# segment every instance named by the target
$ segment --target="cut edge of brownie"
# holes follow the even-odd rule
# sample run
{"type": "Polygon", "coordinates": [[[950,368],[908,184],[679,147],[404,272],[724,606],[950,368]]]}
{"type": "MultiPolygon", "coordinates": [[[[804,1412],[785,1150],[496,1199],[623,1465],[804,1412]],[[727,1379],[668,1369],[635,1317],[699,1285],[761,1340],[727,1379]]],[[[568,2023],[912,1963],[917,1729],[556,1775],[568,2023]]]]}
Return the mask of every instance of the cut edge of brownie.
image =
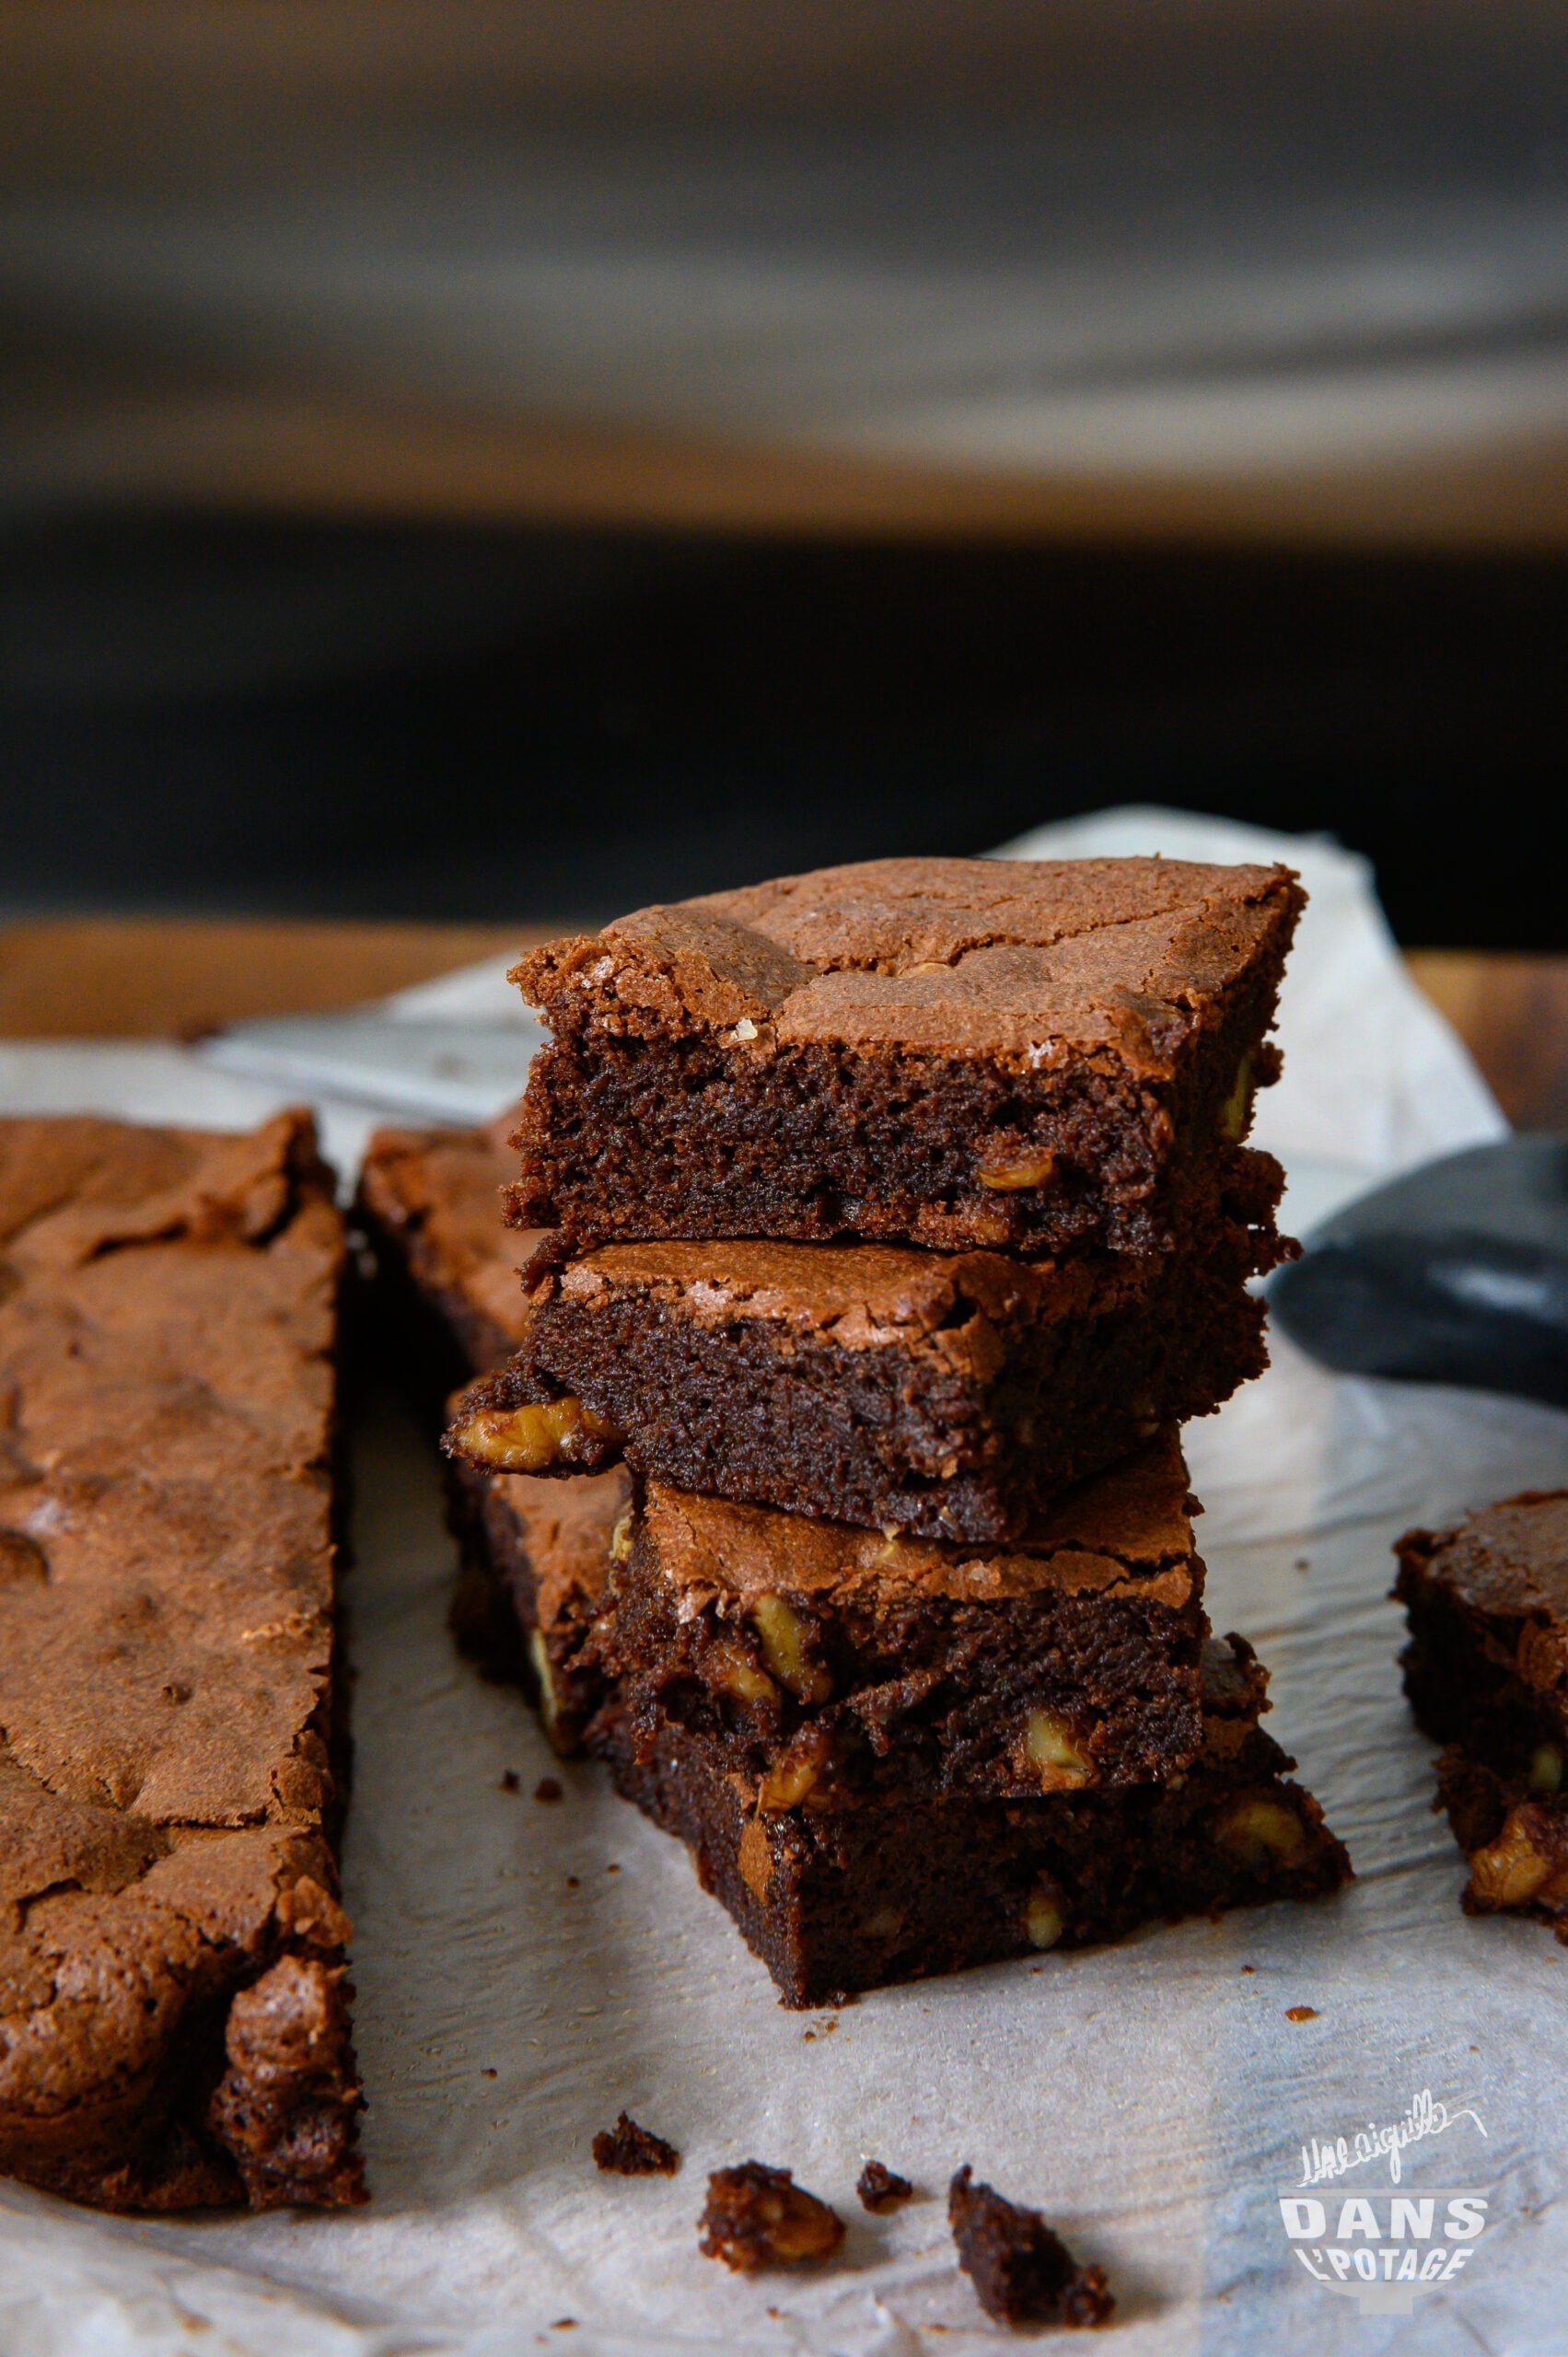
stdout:
{"type": "Polygon", "coordinates": [[[1163,1250],[1184,1239],[1205,1185],[1247,1132],[1254,1090],[1277,1076],[1278,1051],[1264,1044],[1302,895],[1289,870],[1206,868],[1148,861],[1020,864],[912,861],[837,870],[633,916],[530,954],[513,975],[555,1035],[533,1063],[515,1139],[524,1168],[508,1213],[517,1224],[563,1227],[575,1249],[632,1237],[773,1236],[821,1241],[851,1234],[946,1248],[1163,1250]],[[886,894],[890,868],[1012,908],[1008,918],[966,922],[947,909],[921,959],[911,955],[931,905],[890,948],[882,916],[863,921],[865,891],[886,894]],[[828,897],[782,940],[768,900],[804,885],[828,897]],[[1016,908],[1032,888],[1057,890],[1063,910],[1019,919],[1016,908]],[[1099,975],[1080,945],[1093,938],[1114,953],[1099,975]],[[817,937],[837,923],[836,948],[817,937]]]}
{"type": "Polygon", "coordinates": [[[1257,1724],[1265,1679],[1249,1647],[1235,1636],[1209,1648],[1205,1754],[1171,1783],[1054,1794],[1018,1802],[965,1798],[904,1808],[886,1803],[821,1817],[803,1806],[768,1817],[755,1811],[714,1746],[676,1725],[635,1726],[612,1700],[595,1719],[589,1747],[609,1764],[618,1790],[691,1850],[702,1887],[720,1901],[791,2007],[805,2008],[861,1990],[998,1961],[1116,1940],[1146,1923],[1336,1892],[1353,1875],[1349,1859],[1312,1796],[1287,1778],[1294,1762],[1257,1724]]]}
{"type": "Polygon", "coordinates": [[[622,1453],[635,1471],[677,1488],[880,1529],[973,1543],[1017,1538],[1064,1489],[1135,1451],[1160,1426],[1208,1413],[1267,1364],[1263,1305],[1247,1284],[1285,1245],[1243,1220],[1225,1218],[1214,1254],[1165,1256],[1152,1263],[1018,1264],[995,1254],[940,1256],[883,1247],[744,1243],[610,1247],[563,1270],[548,1245],[530,1266],[523,1343],[504,1368],[469,1387],[444,1446],[479,1466],[540,1474],[596,1469],[622,1453]]]}

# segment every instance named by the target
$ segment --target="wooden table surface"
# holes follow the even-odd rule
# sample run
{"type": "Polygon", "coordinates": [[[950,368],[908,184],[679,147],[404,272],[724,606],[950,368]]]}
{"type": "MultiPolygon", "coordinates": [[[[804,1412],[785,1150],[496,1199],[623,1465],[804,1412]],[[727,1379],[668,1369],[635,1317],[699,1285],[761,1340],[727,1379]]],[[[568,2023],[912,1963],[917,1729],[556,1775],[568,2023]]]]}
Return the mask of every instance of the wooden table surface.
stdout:
{"type": "MultiPolygon", "coordinates": [[[[341,1009],[513,946],[549,937],[554,927],[326,922],[75,918],[19,923],[0,929],[0,1039],[193,1037],[245,1016],[341,1009]]],[[[1414,978],[1459,1030],[1510,1120],[1521,1127],[1568,1131],[1568,957],[1434,950],[1409,953],[1414,978]]]]}

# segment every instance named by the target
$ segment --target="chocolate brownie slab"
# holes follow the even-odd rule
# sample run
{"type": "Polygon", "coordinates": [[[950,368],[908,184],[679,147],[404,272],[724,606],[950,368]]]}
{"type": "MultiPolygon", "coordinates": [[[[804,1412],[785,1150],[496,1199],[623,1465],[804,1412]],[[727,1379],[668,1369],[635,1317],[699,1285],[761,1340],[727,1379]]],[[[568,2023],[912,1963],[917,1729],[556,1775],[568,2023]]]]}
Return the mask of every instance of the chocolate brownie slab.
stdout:
{"type": "Polygon", "coordinates": [[[634,1470],[682,1489],[936,1538],[994,1542],[1016,1538],[1070,1484],[1135,1450],[1157,1426],[1210,1411],[1266,1364],[1262,1304],[1247,1291],[1247,1278],[1272,1263],[1273,1163],[1244,1155],[1252,1198],[1227,1205],[1207,1253],[1025,1262],[997,1253],[939,1254],[882,1245],[809,1245],[752,1240],[613,1244],[562,1267],[542,1253],[528,1271],[521,1344],[506,1370],[476,1387],[458,1411],[447,1446],[479,1466],[532,1472],[599,1462],[622,1450],[634,1470]]]}
{"type": "Polygon", "coordinates": [[[241,1137],[66,1119],[0,1121],[0,2169],[70,2197],[126,2210],[219,2203],[342,2205],[363,2198],[343,1953],[350,1928],[338,1901],[333,1840],[342,1803],[334,1735],[334,1358],[343,1233],[308,1115],[291,1114],[241,1137]]]}
{"type": "Polygon", "coordinates": [[[1146,859],[1026,862],[900,859],[834,868],[631,914],[595,935],[552,943],[523,959],[514,977],[554,1033],[532,1066],[517,1135],[524,1167],[510,1214],[517,1223],[563,1226],[575,1251],[619,1239],[762,1237],[819,1242],[851,1235],[950,1249],[1002,1248],[1037,1256],[1086,1246],[1149,1253],[1189,1233],[1249,1124],[1253,1089],[1275,1076],[1278,1054],[1264,1043],[1302,895],[1289,870],[1146,859]]]}
{"type": "Polygon", "coordinates": [[[866,1793],[1023,1794],[1153,1778],[1182,1770],[1202,1745],[1202,1565],[1193,1550],[1184,1466],[1172,1434],[1126,1465],[1079,1486],[1028,1538],[1003,1552],[876,1534],[647,1484],[636,1515],[619,1532],[597,1657],[636,1726],[678,1724],[701,1736],[764,1814],[808,1802],[815,1811],[854,1807],[866,1793]]]}
{"type": "Polygon", "coordinates": [[[1471,1912],[1522,1910],[1551,1922],[1568,1939],[1568,1795],[1563,1790],[1568,1755],[1568,1492],[1528,1492],[1481,1510],[1446,1532],[1411,1531],[1397,1545],[1400,1568],[1394,1593],[1406,1608],[1411,1638],[1401,1657],[1406,1692],[1422,1730],[1446,1747],[1438,1764],[1438,1796],[1472,1872],[1461,1903],[1471,1912]]]}
{"type": "Polygon", "coordinates": [[[1335,1891],[1351,1876],[1350,1862],[1310,1795],[1286,1778],[1293,1762],[1258,1725],[1266,1682],[1248,1646],[1235,1637],[1204,1649],[1202,1753],[1181,1778],[1166,1783],[1063,1792],[1011,1802],[975,1797],[871,1800],[851,1810],[761,1812],[732,1774],[725,1746],[670,1717],[649,1726],[613,1702],[596,1720],[594,1742],[624,1795],[690,1846],[703,1886],[721,1901],[792,2007],[815,2006],[871,1987],[1056,1948],[1069,1949],[1120,1937],[1143,1923],[1335,1891]]]}

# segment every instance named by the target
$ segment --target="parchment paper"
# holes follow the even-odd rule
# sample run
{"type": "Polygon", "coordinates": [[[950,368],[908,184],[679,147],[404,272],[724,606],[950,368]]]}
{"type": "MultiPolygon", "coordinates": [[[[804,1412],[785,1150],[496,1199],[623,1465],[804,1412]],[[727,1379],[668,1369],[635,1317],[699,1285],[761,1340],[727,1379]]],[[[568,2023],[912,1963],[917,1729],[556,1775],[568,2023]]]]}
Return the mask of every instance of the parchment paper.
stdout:
{"type": "MultiPolygon", "coordinates": [[[[959,2161],[1048,2212],[1083,2256],[1103,2261],[1121,2301],[1111,2346],[1132,2351],[1561,2351],[1567,2023],[1563,1951],[1537,1925],[1460,1917],[1458,1856],[1429,1806],[1432,1759],[1399,1694],[1388,1544],[1400,1528],[1530,1484],[1568,1481],[1568,1417],[1476,1394],[1330,1379],[1276,1340],[1271,1374],[1188,1435],[1216,1626],[1247,1632],[1273,1672],[1273,1727],[1351,1848],[1361,1878],[1341,1900],[1145,1933],[1119,1947],[876,1993],[835,2015],[787,2014],[676,1845],[643,1824],[588,1766],[558,1768],[517,1697],[482,1684],[453,1655],[443,1622],[451,1562],[431,1450],[389,1401],[375,1406],[357,1439],[353,1623],[357,1777],[346,1852],[373,2202],[356,2215],[145,2223],[103,2219],[9,2184],[0,2188],[0,2348],[10,2357],[244,2351],[250,2357],[391,2357],[391,2352],[842,2352],[842,2357],[966,2357],[1007,2346],[955,2270],[942,2194],[959,2161]],[[1301,2145],[1399,2119],[1420,2091],[1480,2116],[1406,2156],[1406,2183],[1487,2188],[1488,2223],[1465,2270],[1401,2316],[1370,2316],[1308,2279],[1283,2236],[1276,2195],[1299,2181],[1301,2145]],[[790,2167],[850,2221],[843,2257],[824,2273],[738,2280],[695,2250],[706,2169],[749,2155],[790,2167]],[[673,2181],[599,2177],[587,2147],[622,2106],[681,2146],[687,2162],[673,2181]],[[923,2196],[889,2221],[864,2217],[851,2189],[867,2154],[914,2177],[923,2196]],[[567,1786],[555,1806],[530,1797],[546,1771],[567,1786]]],[[[1285,997],[1286,1082],[1263,1101],[1259,1134],[1291,1164],[1299,1216],[1430,1153],[1501,1132],[1501,1119],[1457,1042],[1399,970],[1360,863],[1328,845],[1288,845],[1316,894],[1285,997]]],[[[248,1121],[277,1098],[175,1051],[0,1051],[5,1100],[248,1121]]],[[[1051,830],[1016,848],[1255,856],[1278,840],[1161,812],[1123,812],[1051,830]]],[[[364,1122],[337,1112],[329,1131],[343,1152],[364,1122]]]]}

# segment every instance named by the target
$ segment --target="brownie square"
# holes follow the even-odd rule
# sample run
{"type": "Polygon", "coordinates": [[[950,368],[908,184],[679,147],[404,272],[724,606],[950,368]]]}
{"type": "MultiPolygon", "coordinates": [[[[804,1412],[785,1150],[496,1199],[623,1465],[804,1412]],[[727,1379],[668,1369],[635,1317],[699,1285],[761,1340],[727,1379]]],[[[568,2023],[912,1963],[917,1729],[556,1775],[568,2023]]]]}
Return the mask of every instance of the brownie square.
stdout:
{"type": "Polygon", "coordinates": [[[339,1903],[334,1845],[343,1798],[334,1630],[334,1369],[343,1230],[308,1115],[289,1114],[238,1137],[72,1119],[0,1121],[0,2169],[75,2200],[150,2212],[217,2203],[342,2205],[363,2198],[344,1956],[350,1927],[339,1903]]]}
{"type": "Polygon", "coordinates": [[[870,1799],[854,1810],[761,1812],[733,1774],[724,1745],[671,1717],[645,1722],[622,1701],[602,1710],[592,1736],[623,1795],[690,1847],[703,1887],[718,1898],[792,2007],[820,2005],[872,1987],[1057,1948],[1069,1949],[1120,1937],[1142,1923],[1335,1891],[1351,1876],[1349,1860],[1312,1797],[1286,1778],[1293,1762],[1259,1726],[1265,1678],[1245,1643],[1235,1637],[1204,1649],[1202,1751],[1182,1777],[1165,1783],[1061,1792],[1012,1802],[972,1796],[870,1799]]]}
{"type": "Polygon", "coordinates": [[[1420,1727],[1445,1748],[1438,1764],[1438,1797],[1471,1871],[1461,1902],[1469,1912],[1522,1911],[1553,1923],[1568,1941],[1568,1795],[1562,1791],[1568,1750],[1568,1492],[1528,1492],[1481,1510],[1446,1532],[1410,1531],[1399,1542],[1395,1595],[1405,1606],[1411,1637],[1400,1658],[1405,1689],[1420,1727]]]}
{"type": "Polygon", "coordinates": [[[1202,1746],[1202,1564],[1193,1549],[1184,1465],[1172,1434],[1134,1459],[1070,1492],[1028,1538],[1001,1551],[879,1534],[649,1485],[614,1547],[607,1610],[596,1654],[633,1725],[679,1724],[699,1735],[765,1815],[807,1802],[814,1812],[855,1808],[867,1794],[1023,1795],[1177,1773],[1202,1746]]]}
{"type": "Polygon", "coordinates": [[[952,1249],[998,1247],[1036,1256],[1090,1247],[1145,1254],[1194,1233],[1249,1121],[1253,1090],[1277,1074],[1277,1052],[1263,1043],[1303,895],[1289,870],[1146,859],[1026,862],[897,859],[834,868],[633,914],[592,935],[551,944],[523,959],[515,976],[554,1035],[532,1065],[516,1139],[524,1161],[510,1215],[519,1224],[562,1226],[574,1251],[621,1239],[761,1237],[826,1242],[847,1235],[952,1249]]]}
{"type": "Polygon", "coordinates": [[[1266,1363],[1263,1303],[1247,1291],[1247,1279],[1273,1262],[1274,1164],[1245,1154],[1240,1167],[1253,1190],[1225,1204],[1205,1253],[1026,1262],[997,1253],[939,1254],[885,1245],[808,1245],[751,1239],[610,1245],[564,1266],[546,1249],[528,1269],[519,1347],[505,1372],[480,1383],[458,1408],[447,1447],[479,1466],[533,1472],[602,1464],[621,1453],[635,1471],[679,1489],[936,1538],[991,1543],[1017,1538],[1073,1483],[1132,1453],[1161,1425],[1211,1411],[1266,1363]]]}

